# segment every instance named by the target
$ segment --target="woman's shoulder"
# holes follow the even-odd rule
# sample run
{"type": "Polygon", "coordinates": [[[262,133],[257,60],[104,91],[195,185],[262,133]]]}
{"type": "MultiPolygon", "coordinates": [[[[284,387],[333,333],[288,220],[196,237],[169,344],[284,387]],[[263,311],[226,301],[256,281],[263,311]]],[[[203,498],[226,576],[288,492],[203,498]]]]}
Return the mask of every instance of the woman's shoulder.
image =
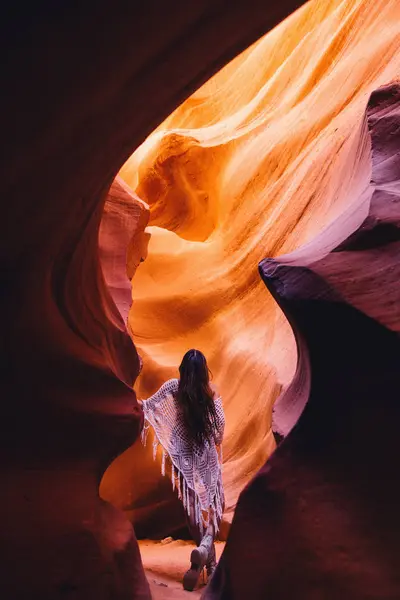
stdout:
{"type": "Polygon", "coordinates": [[[221,397],[218,389],[216,385],[215,384],[210,382],[210,388],[213,394],[214,400],[216,400],[221,397]]]}
{"type": "Polygon", "coordinates": [[[174,391],[178,389],[179,384],[179,380],[177,378],[174,378],[167,380],[164,385],[168,390],[169,391],[174,391]]]}

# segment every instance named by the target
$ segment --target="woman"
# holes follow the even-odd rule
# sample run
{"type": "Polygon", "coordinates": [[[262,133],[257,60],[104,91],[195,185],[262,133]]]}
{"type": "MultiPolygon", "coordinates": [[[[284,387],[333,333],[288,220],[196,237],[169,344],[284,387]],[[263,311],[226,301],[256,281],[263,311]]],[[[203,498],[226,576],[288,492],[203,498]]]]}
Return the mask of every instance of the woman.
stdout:
{"type": "Polygon", "coordinates": [[[208,576],[212,575],[216,565],[214,541],[219,529],[224,507],[224,497],[221,472],[222,458],[216,448],[222,444],[225,422],[221,398],[213,384],[209,380],[209,371],[205,356],[198,350],[192,349],[185,354],[179,368],[180,379],[172,379],[163,384],[159,390],[150,398],[141,402],[145,418],[142,440],[145,444],[149,426],[153,428],[155,434],[153,448],[153,455],[155,459],[158,445],[162,446],[162,473],[165,474],[165,464],[167,457],[170,462],[173,488],[177,487],[179,496],[185,508],[190,532],[198,547],[191,552],[191,568],[184,574],[183,585],[186,590],[194,590],[204,566],[206,566],[208,576]]]}

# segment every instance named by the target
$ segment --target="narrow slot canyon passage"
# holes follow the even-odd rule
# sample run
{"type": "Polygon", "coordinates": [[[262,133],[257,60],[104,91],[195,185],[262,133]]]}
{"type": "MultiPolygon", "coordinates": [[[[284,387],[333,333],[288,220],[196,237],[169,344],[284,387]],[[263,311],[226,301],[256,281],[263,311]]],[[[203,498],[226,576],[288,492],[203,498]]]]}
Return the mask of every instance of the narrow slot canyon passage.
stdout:
{"type": "MultiPolygon", "coordinates": [[[[306,387],[289,402],[283,398],[296,372],[297,354],[292,328],[258,274],[258,263],[265,257],[289,257],[288,265],[305,264],[316,256],[323,258],[365,219],[371,194],[371,145],[364,114],[371,91],[399,76],[398,28],[391,27],[398,9],[392,4],[384,10],[372,9],[368,2],[311,2],[285,20],[221,70],[172,113],[131,156],[119,172],[118,183],[143,204],[147,237],[129,245],[128,264],[135,262],[128,327],[144,366],[134,388],[139,398],[148,398],[165,381],[178,375],[178,366],[184,353],[192,346],[204,351],[222,396],[226,413],[223,477],[227,502],[220,536],[225,541],[239,494],[276,448],[275,438],[285,437],[299,418],[308,396],[306,387]],[[273,405],[281,394],[281,399],[272,418],[273,405]],[[140,247],[146,259],[139,264],[140,247]],[[383,28],[388,35],[378,37],[383,28]]],[[[138,441],[112,464],[102,480],[101,496],[125,511],[133,523],[138,538],[160,540],[185,536],[184,514],[168,477],[161,477],[160,456],[153,462],[151,445],[145,450],[138,441]]],[[[146,542],[141,545],[145,565],[159,574],[179,580],[188,563],[188,541],[146,542]]]]}
{"type": "MultiPolygon", "coordinates": [[[[400,0],[282,0],[276,4],[258,0],[155,0],[150,3],[97,0],[74,3],[39,1],[5,11],[0,22],[1,77],[0,118],[2,132],[0,250],[0,396],[2,400],[0,470],[3,493],[0,497],[0,598],[10,600],[175,600],[193,597],[208,600],[399,600],[400,475],[398,470],[400,405],[400,0]],[[207,568],[209,560],[189,537],[185,513],[159,451],[154,462],[151,431],[146,448],[139,442],[149,407],[144,401],[166,381],[176,376],[184,353],[194,346],[205,353],[221,398],[213,388],[206,392],[224,409],[226,426],[222,445],[225,504],[212,577],[191,592],[183,590],[192,556],[207,568]]],[[[222,512],[220,493],[215,493],[209,514],[222,512]]],[[[213,432],[215,467],[220,443],[213,432]]]]}

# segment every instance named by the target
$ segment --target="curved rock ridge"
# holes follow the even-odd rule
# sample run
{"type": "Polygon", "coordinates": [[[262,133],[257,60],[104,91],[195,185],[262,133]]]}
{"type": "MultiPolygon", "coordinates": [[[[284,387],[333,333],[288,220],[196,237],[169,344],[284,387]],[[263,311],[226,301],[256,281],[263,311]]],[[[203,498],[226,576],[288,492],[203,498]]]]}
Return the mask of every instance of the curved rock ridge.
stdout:
{"type": "MultiPolygon", "coordinates": [[[[228,418],[224,448],[224,478],[227,501],[226,520],[231,521],[238,494],[276,448],[271,428],[272,408],[277,397],[289,386],[296,371],[296,344],[290,326],[258,276],[257,265],[264,256],[277,257],[296,251],[297,258],[306,255],[312,243],[312,260],[316,262],[314,239],[324,230],[317,247],[321,259],[359,227],[366,218],[371,194],[370,136],[364,114],[371,91],[400,76],[399,46],[400,24],[400,3],[383,0],[321,0],[308,3],[225,67],[171,114],[144,142],[121,169],[120,175],[150,207],[149,230],[151,234],[148,257],[133,279],[133,305],[128,322],[145,365],[135,388],[140,397],[148,397],[166,378],[175,377],[183,353],[190,347],[200,347],[209,358],[213,376],[221,390],[228,418]]],[[[130,486],[139,462],[133,449],[125,464],[125,477],[115,478],[112,496],[119,506],[141,506],[133,517],[141,531],[143,523],[164,523],[170,505],[171,527],[175,528],[173,499],[166,496],[159,471],[150,470],[143,492],[130,486]]],[[[297,373],[298,394],[307,399],[305,362],[297,373]]],[[[297,421],[303,402],[298,402],[299,412],[290,410],[291,422],[285,417],[281,435],[297,421]]]]}
{"type": "Polygon", "coordinates": [[[354,201],[363,205],[367,214],[354,232],[342,239],[343,215],[302,251],[278,258],[262,260],[259,268],[263,280],[289,319],[294,330],[299,350],[297,376],[276,406],[276,428],[287,436],[269,460],[240,496],[229,537],[216,574],[203,598],[233,599],[247,597],[261,600],[267,597],[335,600],[394,599],[400,596],[398,537],[400,529],[400,478],[397,467],[400,444],[396,431],[399,418],[400,360],[400,151],[400,84],[392,83],[372,93],[367,110],[367,124],[372,143],[372,170],[370,193],[354,201]]]}
{"type": "Polygon", "coordinates": [[[131,281],[140,263],[144,261],[147,255],[147,248],[150,236],[145,230],[149,220],[149,208],[124,182],[121,178],[117,177],[113,182],[107,196],[104,206],[99,232],[99,245],[100,261],[107,286],[122,318],[125,327],[132,302],[132,288],[131,281]]]}
{"type": "MultiPolygon", "coordinates": [[[[0,116],[2,137],[0,251],[1,282],[0,309],[1,474],[2,490],[0,501],[1,597],[10,600],[56,600],[68,597],[77,600],[123,600],[150,598],[133,529],[122,513],[99,497],[99,481],[110,462],[136,440],[143,420],[131,387],[140,369],[138,356],[111,295],[124,290],[119,275],[127,262],[118,240],[99,249],[99,231],[106,195],[120,167],[146,136],[192,92],[227,62],[300,5],[302,0],[287,0],[267,9],[261,0],[181,2],[128,3],[117,0],[89,0],[83,4],[39,0],[16,10],[9,5],[0,22],[1,80],[0,116]],[[100,252],[105,265],[117,249],[118,267],[101,269],[100,252]]],[[[115,224],[117,215],[112,216],[102,233],[115,224]]],[[[128,257],[128,271],[137,264],[128,257]]],[[[128,231],[118,233],[128,239],[128,231]]]]}
{"type": "MultiPolygon", "coordinates": [[[[371,162],[372,166],[371,179],[368,187],[352,204],[349,211],[345,212],[325,231],[306,247],[286,257],[263,261],[260,266],[262,277],[280,298],[286,298],[287,294],[293,294],[299,299],[313,298],[317,296],[314,285],[307,287],[306,280],[311,276],[307,269],[320,276],[329,286],[324,285],[320,296],[328,294],[337,301],[348,303],[388,328],[399,333],[400,321],[400,286],[396,284],[400,271],[397,262],[400,238],[400,200],[398,152],[396,134],[400,119],[398,100],[398,87],[393,84],[372,93],[367,112],[367,119],[369,134],[372,140],[371,162]],[[288,271],[287,278],[301,280],[301,286],[289,285],[282,273],[285,266],[298,267],[295,272],[288,271]],[[367,215],[354,232],[343,240],[346,230],[365,214],[367,215]],[[332,250],[327,254],[329,246],[332,250]]],[[[286,402],[293,394],[283,394],[274,407],[273,428],[278,434],[287,435],[299,416],[296,410],[291,414],[284,415],[286,402]]],[[[300,404],[296,393],[298,409],[300,404]]]]}

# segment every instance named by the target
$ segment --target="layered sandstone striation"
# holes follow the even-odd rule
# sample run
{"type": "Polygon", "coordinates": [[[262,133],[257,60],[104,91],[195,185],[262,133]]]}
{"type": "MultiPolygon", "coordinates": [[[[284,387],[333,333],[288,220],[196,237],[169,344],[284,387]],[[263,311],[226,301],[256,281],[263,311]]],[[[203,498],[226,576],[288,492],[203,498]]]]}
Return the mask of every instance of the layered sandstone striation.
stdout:
{"type": "Polygon", "coordinates": [[[141,364],[125,326],[133,272],[133,305],[128,321],[146,365],[136,390],[145,396],[175,371],[183,351],[197,345],[206,352],[225,401],[228,422],[225,453],[228,520],[232,515],[239,492],[275,448],[271,426],[273,403],[285,387],[274,412],[274,430],[286,439],[240,497],[226,549],[208,595],[217,598],[292,598],[395,599],[399,597],[397,435],[399,411],[398,174],[399,84],[375,91],[363,116],[372,91],[399,77],[399,3],[394,0],[313,0],[239,57],[177,109],[173,110],[222,66],[303,3],[287,0],[266,7],[265,0],[133,3],[88,0],[83,6],[40,1],[20,11],[8,10],[0,23],[3,93],[0,100],[2,209],[0,245],[1,273],[1,484],[1,596],[11,600],[123,600],[150,597],[133,528],[119,508],[127,508],[140,534],[180,526],[182,518],[175,496],[146,452],[132,447],[143,421],[132,390],[141,364]],[[118,456],[103,482],[100,499],[99,484],[108,466],[118,456]],[[269,296],[256,270],[261,260],[261,274],[271,292],[269,296]],[[151,233],[147,260],[138,267],[151,233]],[[151,230],[145,232],[147,209],[149,205],[151,230]]]}
{"type": "MultiPolygon", "coordinates": [[[[367,216],[367,201],[371,194],[370,137],[364,115],[371,91],[400,76],[400,3],[371,0],[320,1],[308,3],[235,59],[180,106],[144,142],[122,168],[120,175],[150,207],[150,240],[148,260],[138,269],[133,282],[134,303],[128,320],[145,367],[135,389],[141,398],[151,394],[167,377],[176,376],[181,356],[190,347],[200,347],[208,357],[215,380],[221,389],[227,415],[224,474],[227,500],[226,520],[231,520],[238,495],[275,448],[273,430],[278,439],[286,435],[297,421],[309,394],[306,360],[297,367],[296,343],[289,323],[259,277],[257,265],[265,256],[276,257],[296,250],[301,257],[322,230],[326,230],[319,244],[319,256],[327,254],[339,237],[346,239],[367,216]],[[282,396],[271,418],[274,402],[295,376],[291,394],[282,396]]],[[[138,448],[118,460],[126,477],[114,477],[106,492],[118,505],[128,509],[143,535],[166,535],[179,526],[180,514],[158,467],[151,466],[151,447],[146,455],[146,475],[142,474],[143,450],[138,448]],[[137,474],[146,477],[146,488],[135,491],[131,483],[137,474]],[[170,532],[164,530],[167,513],[170,532]]],[[[345,278],[345,272],[338,271],[335,279],[345,278]]],[[[352,291],[352,282],[346,284],[346,294],[352,291]]]]}
{"type": "Polygon", "coordinates": [[[353,210],[346,211],[308,245],[289,255],[260,261],[260,275],[292,324],[299,351],[296,378],[277,404],[278,427],[288,436],[240,497],[229,537],[215,577],[205,595],[207,599],[249,597],[262,600],[268,595],[281,598],[322,598],[330,600],[396,599],[400,594],[398,541],[400,484],[396,462],[400,447],[396,430],[399,418],[400,354],[400,152],[400,84],[391,84],[372,93],[368,106],[363,134],[371,138],[371,179],[366,190],[352,201],[353,210]],[[307,389],[307,398],[298,393],[307,389]],[[292,410],[298,420],[293,425],[292,410]]]}
{"type": "MultiPolygon", "coordinates": [[[[1,596],[10,600],[55,600],[68,597],[81,600],[150,598],[132,526],[122,513],[99,497],[99,482],[109,463],[137,438],[142,419],[131,387],[139,371],[139,360],[112,295],[120,285],[113,273],[100,265],[99,232],[106,195],[121,166],[148,134],[182,101],[227,62],[302,3],[289,0],[267,10],[261,0],[225,1],[132,3],[104,0],[89,0],[83,4],[39,1],[17,10],[8,6],[0,23],[1,81],[0,117],[2,137],[1,174],[1,226],[0,244],[1,290],[0,390],[2,399],[1,440],[1,596]],[[117,284],[110,291],[105,281],[117,284]]],[[[126,263],[125,252],[118,248],[118,260],[126,263]]]]}
{"type": "Polygon", "coordinates": [[[125,326],[132,302],[132,296],[131,281],[138,267],[146,258],[150,234],[145,231],[149,220],[149,207],[131,191],[131,190],[118,176],[113,182],[108,192],[104,206],[99,232],[99,252],[102,269],[107,287],[122,318],[125,326]]]}

